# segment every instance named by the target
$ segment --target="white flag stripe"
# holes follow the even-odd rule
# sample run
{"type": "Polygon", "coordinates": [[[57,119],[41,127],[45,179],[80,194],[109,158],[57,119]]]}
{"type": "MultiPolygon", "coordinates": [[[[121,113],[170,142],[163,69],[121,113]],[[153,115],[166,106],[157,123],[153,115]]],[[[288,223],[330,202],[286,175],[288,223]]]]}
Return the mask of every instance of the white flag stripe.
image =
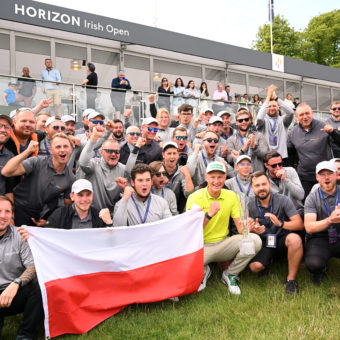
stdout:
{"type": "Polygon", "coordinates": [[[39,259],[39,281],[44,282],[67,277],[99,272],[116,272],[130,270],[142,267],[195,252],[203,247],[203,226],[204,213],[195,209],[181,215],[157,222],[134,227],[129,227],[102,229],[65,230],[30,227],[26,227],[30,235],[29,242],[35,259],[39,259]],[[68,266],[70,257],[73,263],[68,266]]]}

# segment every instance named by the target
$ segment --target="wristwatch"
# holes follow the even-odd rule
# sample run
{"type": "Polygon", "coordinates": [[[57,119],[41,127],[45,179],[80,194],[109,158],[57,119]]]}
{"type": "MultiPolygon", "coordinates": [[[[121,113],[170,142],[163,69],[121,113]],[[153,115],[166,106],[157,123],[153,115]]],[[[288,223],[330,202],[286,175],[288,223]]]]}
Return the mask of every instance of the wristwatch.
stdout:
{"type": "Polygon", "coordinates": [[[19,278],[17,278],[12,281],[17,284],[18,284],[18,285],[20,288],[22,284],[22,280],[19,278]]]}
{"type": "Polygon", "coordinates": [[[211,218],[213,217],[209,215],[207,211],[205,214],[205,217],[209,220],[213,219],[211,218]]]}

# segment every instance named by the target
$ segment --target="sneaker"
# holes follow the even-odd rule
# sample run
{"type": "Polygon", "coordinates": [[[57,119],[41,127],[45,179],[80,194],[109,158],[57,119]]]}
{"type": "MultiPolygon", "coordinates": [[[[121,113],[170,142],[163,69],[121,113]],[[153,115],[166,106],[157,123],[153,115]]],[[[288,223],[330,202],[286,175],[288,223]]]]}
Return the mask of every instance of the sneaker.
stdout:
{"type": "Polygon", "coordinates": [[[285,283],[286,292],[289,294],[299,294],[299,290],[298,285],[296,281],[297,280],[287,280],[285,283]]]}
{"type": "Polygon", "coordinates": [[[169,298],[170,301],[175,302],[179,302],[179,297],[172,297],[174,298],[169,298]]]}
{"type": "Polygon", "coordinates": [[[211,275],[211,270],[209,266],[210,265],[205,265],[204,268],[204,276],[202,281],[200,287],[199,287],[197,292],[200,292],[206,288],[207,281],[211,275]]]}
{"type": "Polygon", "coordinates": [[[230,292],[231,293],[235,295],[240,295],[241,293],[241,291],[237,283],[237,281],[240,279],[236,276],[231,274],[226,274],[228,273],[224,271],[222,274],[222,279],[221,277],[222,282],[226,284],[230,292]]]}

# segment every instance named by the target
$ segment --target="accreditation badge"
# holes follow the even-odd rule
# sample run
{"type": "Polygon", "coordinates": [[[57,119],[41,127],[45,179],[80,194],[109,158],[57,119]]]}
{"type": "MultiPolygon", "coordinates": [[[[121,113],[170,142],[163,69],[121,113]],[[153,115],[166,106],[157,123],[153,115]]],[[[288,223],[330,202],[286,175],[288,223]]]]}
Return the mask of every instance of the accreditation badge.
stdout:
{"type": "Polygon", "coordinates": [[[277,142],[278,140],[277,136],[271,135],[269,137],[269,145],[272,146],[277,146],[277,142]]]}
{"type": "Polygon", "coordinates": [[[267,234],[266,239],[266,247],[271,248],[276,248],[277,240],[277,235],[275,234],[267,234]]]}

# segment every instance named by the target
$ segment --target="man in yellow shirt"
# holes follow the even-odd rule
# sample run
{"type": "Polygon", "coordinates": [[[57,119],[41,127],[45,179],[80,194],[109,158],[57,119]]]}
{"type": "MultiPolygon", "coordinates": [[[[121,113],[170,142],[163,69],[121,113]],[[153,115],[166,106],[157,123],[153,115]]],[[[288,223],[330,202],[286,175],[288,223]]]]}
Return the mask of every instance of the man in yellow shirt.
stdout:
{"type": "MultiPolygon", "coordinates": [[[[239,295],[241,292],[237,284],[238,278],[238,274],[246,267],[248,263],[255,255],[240,256],[240,242],[242,238],[240,220],[240,214],[241,208],[239,198],[233,191],[222,189],[227,175],[226,166],[220,162],[212,162],[207,166],[206,173],[206,179],[208,186],[197,191],[190,195],[187,202],[186,210],[190,210],[194,204],[199,205],[205,213],[203,225],[204,231],[204,277],[201,285],[197,291],[205,289],[207,280],[211,274],[211,270],[208,264],[214,262],[224,262],[229,260],[233,260],[227,269],[222,272],[222,281],[227,285],[229,290],[232,294],[239,295]],[[240,234],[229,236],[229,223],[230,217],[233,218],[235,224],[240,234]]],[[[262,243],[260,237],[254,234],[249,234],[255,245],[255,254],[261,249],[262,243]]]]}

